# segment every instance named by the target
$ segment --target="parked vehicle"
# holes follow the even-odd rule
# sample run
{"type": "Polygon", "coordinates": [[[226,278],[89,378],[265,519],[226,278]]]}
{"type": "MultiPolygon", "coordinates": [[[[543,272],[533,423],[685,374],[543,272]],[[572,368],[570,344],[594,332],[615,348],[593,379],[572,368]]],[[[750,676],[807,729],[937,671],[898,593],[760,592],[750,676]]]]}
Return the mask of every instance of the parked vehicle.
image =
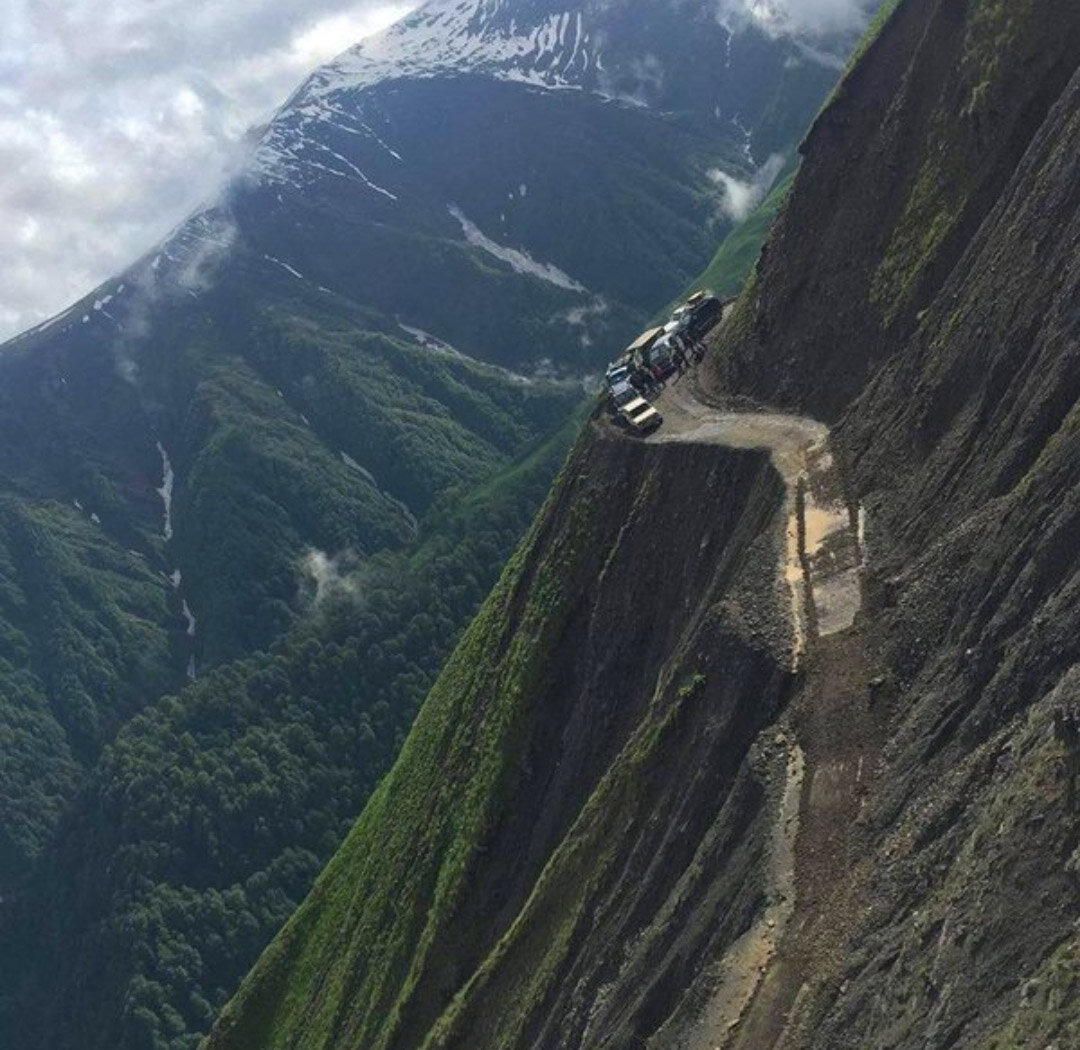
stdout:
{"type": "Polygon", "coordinates": [[[629,381],[624,379],[612,386],[610,392],[613,403],[616,409],[620,409],[629,404],[637,400],[641,400],[641,396],[639,392],[629,381]]]}
{"type": "Polygon", "coordinates": [[[652,345],[648,353],[647,360],[654,376],[659,380],[665,380],[676,372],[677,368],[674,358],[674,349],[671,336],[663,336],[652,345]]]}
{"type": "Polygon", "coordinates": [[[651,347],[664,334],[664,329],[661,325],[643,331],[627,348],[622,359],[639,360],[646,358],[651,347]]]}
{"type": "Polygon", "coordinates": [[[661,425],[663,421],[661,414],[644,399],[639,397],[620,408],[620,412],[623,418],[631,428],[640,433],[645,433],[655,429],[661,425]]]}
{"type": "Polygon", "coordinates": [[[605,375],[606,382],[610,388],[629,379],[634,367],[633,359],[630,355],[625,354],[609,365],[605,375]]]}
{"type": "Polygon", "coordinates": [[[680,313],[678,310],[672,315],[672,319],[664,326],[664,331],[665,337],[675,336],[680,335],[686,331],[690,323],[690,317],[688,312],[684,311],[680,313]]]}
{"type": "Polygon", "coordinates": [[[706,296],[690,307],[685,331],[692,339],[697,340],[702,338],[718,324],[723,317],[724,305],[720,299],[712,296],[706,296]]]}

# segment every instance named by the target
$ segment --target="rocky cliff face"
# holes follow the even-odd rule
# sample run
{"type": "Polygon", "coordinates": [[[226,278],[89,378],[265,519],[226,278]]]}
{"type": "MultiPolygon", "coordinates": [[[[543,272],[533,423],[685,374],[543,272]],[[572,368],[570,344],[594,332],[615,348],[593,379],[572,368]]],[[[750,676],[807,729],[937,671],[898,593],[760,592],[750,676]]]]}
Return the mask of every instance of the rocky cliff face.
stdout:
{"type": "MultiPolygon", "coordinates": [[[[1079,706],[1080,486],[1078,263],[1080,256],[1080,14],[1072,4],[903,0],[806,141],[804,165],[772,241],[697,381],[697,404],[760,401],[817,415],[834,425],[814,454],[838,472],[832,498],[849,508],[862,563],[856,619],[826,631],[808,603],[806,653],[793,667],[794,623],[783,553],[794,542],[806,586],[836,552],[816,531],[814,473],[796,470],[794,531],[788,522],[780,461],[703,441],[732,431],[726,419],[701,416],[670,446],[635,445],[592,423],[536,527],[429,700],[399,763],[312,894],[221,1016],[207,1047],[485,1047],[992,1048],[1076,1045],[1080,818],[1068,781],[1080,751],[1055,714],[1079,706]]],[[[662,403],[670,424],[680,408],[670,393],[662,403]]]]}
{"type": "Polygon", "coordinates": [[[928,305],[935,299],[987,216],[1001,198],[1024,155],[1074,73],[1079,42],[1069,3],[949,5],[928,1],[900,3],[883,32],[839,88],[804,142],[800,189],[786,209],[759,264],[755,295],[746,299],[738,336],[723,359],[727,386],[768,400],[798,406],[823,418],[835,418],[858,395],[881,364],[907,345],[928,305]]]}

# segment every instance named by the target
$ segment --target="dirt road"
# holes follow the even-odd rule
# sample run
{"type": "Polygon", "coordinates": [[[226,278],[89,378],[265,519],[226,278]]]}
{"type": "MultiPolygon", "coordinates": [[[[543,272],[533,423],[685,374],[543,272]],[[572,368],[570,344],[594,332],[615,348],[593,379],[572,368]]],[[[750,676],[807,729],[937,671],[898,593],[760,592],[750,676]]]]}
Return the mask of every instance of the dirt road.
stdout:
{"type": "Polygon", "coordinates": [[[774,731],[788,753],[785,781],[777,797],[765,893],[768,905],[722,959],[709,961],[713,989],[685,1046],[687,1050],[761,1050],[789,1046],[813,983],[842,962],[855,909],[856,880],[836,878],[838,871],[852,872],[859,864],[855,827],[881,744],[869,701],[868,670],[858,614],[862,598],[862,572],[866,558],[863,509],[847,503],[826,427],[815,420],[771,412],[725,411],[702,402],[690,373],[672,382],[654,402],[664,417],[663,427],[646,440],[653,443],[703,443],[734,448],[767,450],[786,487],[787,542],[778,573],[788,586],[792,604],[793,670],[801,673],[801,684],[788,713],[774,731]]]}
{"type": "Polygon", "coordinates": [[[859,575],[863,561],[861,507],[847,505],[830,447],[827,426],[809,418],[770,412],[723,411],[701,402],[694,391],[692,373],[672,381],[654,403],[664,417],[664,425],[646,440],[655,443],[705,443],[740,449],[767,449],[787,489],[787,548],[784,563],[779,569],[791,592],[794,639],[793,654],[796,667],[806,654],[808,641],[837,633],[851,627],[861,603],[859,575]]]}

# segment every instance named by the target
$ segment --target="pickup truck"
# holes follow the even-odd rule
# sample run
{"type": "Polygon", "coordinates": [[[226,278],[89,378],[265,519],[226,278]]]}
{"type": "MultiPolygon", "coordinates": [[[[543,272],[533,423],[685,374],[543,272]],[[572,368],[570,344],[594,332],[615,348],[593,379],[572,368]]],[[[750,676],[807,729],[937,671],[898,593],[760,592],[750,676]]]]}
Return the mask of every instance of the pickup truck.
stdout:
{"type": "Polygon", "coordinates": [[[637,398],[621,406],[619,410],[622,417],[631,428],[640,433],[645,433],[655,429],[661,425],[663,421],[662,415],[643,398],[637,398]]]}

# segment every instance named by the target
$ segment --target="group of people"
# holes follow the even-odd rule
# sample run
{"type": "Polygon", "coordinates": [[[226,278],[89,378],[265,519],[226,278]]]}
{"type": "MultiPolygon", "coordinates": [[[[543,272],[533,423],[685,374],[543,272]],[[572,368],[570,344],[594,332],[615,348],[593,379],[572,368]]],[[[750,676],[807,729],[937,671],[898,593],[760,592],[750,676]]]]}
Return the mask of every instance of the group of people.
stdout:
{"type": "Polygon", "coordinates": [[[705,343],[701,340],[697,340],[687,335],[673,337],[674,348],[673,359],[679,369],[680,373],[685,372],[693,364],[698,364],[703,360],[706,350],[705,343]]]}
{"type": "MultiPolygon", "coordinates": [[[[704,341],[692,339],[688,336],[675,336],[672,341],[671,362],[679,375],[684,374],[691,366],[702,362],[706,352],[706,347],[704,341]]],[[[630,378],[631,384],[644,396],[656,395],[664,388],[665,379],[672,374],[658,364],[650,366],[646,364],[636,369],[630,378]]]]}

